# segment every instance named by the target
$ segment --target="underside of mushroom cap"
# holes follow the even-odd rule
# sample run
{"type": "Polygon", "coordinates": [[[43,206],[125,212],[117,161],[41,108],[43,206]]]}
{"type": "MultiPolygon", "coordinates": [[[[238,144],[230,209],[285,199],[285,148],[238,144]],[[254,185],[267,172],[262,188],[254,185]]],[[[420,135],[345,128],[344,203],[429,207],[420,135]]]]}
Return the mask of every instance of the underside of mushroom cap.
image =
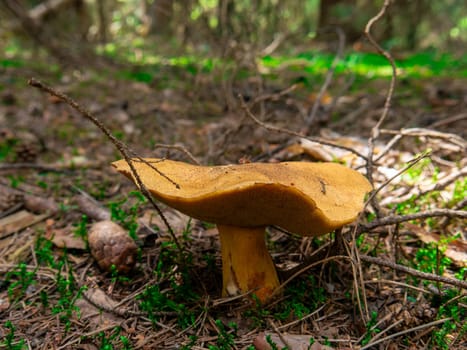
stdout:
{"type": "MultiPolygon", "coordinates": [[[[318,235],[326,233],[353,221],[362,209],[365,194],[371,190],[371,186],[365,177],[353,170],[337,163],[312,163],[308,162],[258,163],[218,166],[198,166],[176,161],[152,158],[144,160],[166,176],[162,176],[146,163],[135,159],[131,161],[145,186],[157,199],[178,210],[197,219],[218,224],[235,226],[252,227],[276,225],[294,233],[305,235],[318,235]]],[[[117,170],[136,182],[126,161],[120,160],[112,164],[117,170]]]]}

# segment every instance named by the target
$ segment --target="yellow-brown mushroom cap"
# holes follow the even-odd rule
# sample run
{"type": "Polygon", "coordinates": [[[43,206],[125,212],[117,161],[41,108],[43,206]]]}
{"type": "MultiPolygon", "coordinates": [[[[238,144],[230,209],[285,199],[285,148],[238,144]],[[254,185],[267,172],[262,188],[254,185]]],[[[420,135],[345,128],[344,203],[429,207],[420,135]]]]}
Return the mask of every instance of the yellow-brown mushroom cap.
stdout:
{"type": "MultiPolygon", "coordinates": [[[[371,186],[365,177],[356,171],[336,163],[285,162],[272,164],[266,163],[257,163],[217,166],[198,166],[176,161],[152,158],[145,160],[168,178],[162,176],[147,164],[138,160],[131,160],[146,188],[160,201],[192,217],[208,222],[225,225],[245,227],[253,227],[276,225],[294,233],[305,235],[321,235],[354,221],[363,207],[364,196],[371,190],[371,186]]],[[[115,168],[136,183],[129,166],[124,159],[113,163],[115,168]]]]}

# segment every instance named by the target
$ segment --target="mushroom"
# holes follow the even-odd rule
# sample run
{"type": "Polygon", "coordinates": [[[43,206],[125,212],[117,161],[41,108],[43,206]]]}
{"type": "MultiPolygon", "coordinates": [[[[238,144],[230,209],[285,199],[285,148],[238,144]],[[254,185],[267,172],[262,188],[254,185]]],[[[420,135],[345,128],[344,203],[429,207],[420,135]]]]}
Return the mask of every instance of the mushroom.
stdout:
{"type": "MultiPolygon", "coordinates": [[[[272,164],[262,163],[216,166],[200,166],[164,159],[149,158],[142,161],[135,159],[131,161],[144,185],[153,196],[162,202],[194,218],[216,224],[220,237],[223,272],[223,295],[228,296],[253,291],[261,302],[267,301],[279,284],[277,273],[265,241],[265,230],[267,226],[275,225],[294,233],[307,236],[318,236],[332,231],[355,220],[362,208],[365,194],[371,190],[371,186],[365,177],[356,171],[336,163],[285,162],[272,164]]],[[[120,160],[112,164],[118,171],[137,183],[126,160],[120,160]]]]}

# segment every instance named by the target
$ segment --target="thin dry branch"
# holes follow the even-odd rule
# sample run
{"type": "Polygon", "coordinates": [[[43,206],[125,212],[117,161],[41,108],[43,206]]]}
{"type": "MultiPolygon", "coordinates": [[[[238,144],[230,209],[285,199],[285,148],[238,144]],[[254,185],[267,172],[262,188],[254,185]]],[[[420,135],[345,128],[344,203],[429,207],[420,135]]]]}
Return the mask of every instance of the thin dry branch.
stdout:
{"type": "Polygon", "coordinates": [[[393,176],[380,185],[378,188],[372,191],[365,205],[365,207],[374,200],[377,194],[385,187],[396,178],[405,172],[416,164],[421,160],[429,156],[431,154],[427,153],[425,153],[409,161],[407,165],[393,176]]]}
{"type": "Polygon", "coordinates": [[[179,242],[172,228],[159,207],[146,187],[143,183],[131,159],[131,155],[133,155],[139,160],[147,164],[160,175],[178,188],[179,185],[163,173],[140,157],[121,141],[114,137],[111,133],[93,114],[66,95],[41,82],[41,81],[31,78],[28,82],[28,84],[58,98],[79,112],[83,116],[95,124],[108,138],[122,155],[128,164],[140,190],[157,211],[173,240],[180,252],[184,249],[179,242]]]}
{"type": "Polygon", "coordinates": [[[178,144],[179,145],[158,144],[155,144],[154,147],[155,149],[159,148],[172,149],[176,150],[186,155],[191,161],[197,165],[199,165],[201,164],[187,148],[182,145],[178,144]]]}
{"type": "MultiPolygon", "coordinates": [[[[467,281],[464,281],[421,271],[382,259],[361,254],[359,254],[359,259],[362,261],[375,264],[381,266],[388,267],[393,269],[413,276],[425,280],[448,284],[454,286],[465,289],[467,289],[467,281]]],[[[351,257],[344,255],[336,255],[317,261],[310,263],[304,262],[299,269],[295,268],[296,272],[294,273],[286,280],[274,291],[273,296],[279,294],[285,287],[288,284],[297,277],[308,270],[318,265],[335,260],[343,259],[353,261],[351,257]]]]}
{"type": "Polygon", "coordinates": [[[438,138],[455,145],[464,150],[467,146],[467,142],[463,138],[458,135],[450,133],[446,133],[424,128],[405,128],[403,129],[397,130],[381,129],[380,132],[382,134],[392,134],[404,136],[419,137],[423,137],[438,138]]]}
{"type": "MultiPolygon", "coordinates": [[[[371,34],[371,29],[374,24],[383,18],[391,2],[390,0],[385,0],[383,5],[379,13],[368,21],[364,33],[373,47],[391,63],[392,75],[383,110],[380,118],[376,124],[372,129],[371,134],[368,140],[368,153],[366,166],[367,178],[373,186],[373,157],[375,140],[379,137],[381,126],[388,116],[390,109],[396,81],[396,75],[397,73],[395,63],[390,53],[381,48],[381,47],[376,41],[371,34]]],[[[379,217],[380,213],[379,203],[377,201],[374,196],[371,203],[378,217],[379,217]]]]}
{"type": "Polygon", "coordinates": [[[362,232],[369,231],[377,227],[398,224],[404,222],[429,218],[434,217],[445,217],[467,219],[467,211],[462,210],[442,209],[436,209],[434,210],[426,211],[413,214],[405,215],[388,216],[383,218],[377,219],[367,224],[363,224],[358,228],[358,232],[362,232]]]}
{"type": "Polygon", "coordinates": [[[452,285],[460,288],[467,289],[467,281],[464,281],[452,278],[447,277],[424,272],[405,266],[398,264],[379,258],[369,256],[365,255],[360,255],[360,259],[363,261],[376,264],[380,266],[388,267],[398,271],[406,273],[413,276],[421,279],[426,280],[452,285]]]}
{"type": "Polygon", "coordinates": [[[246,104],[242,96],[240,94],[239,97],[241,103],[241,107],[245,113],[245,115],[252,119],[255,123],[269,131],[287,134],[296,137],[302,138],[314,142],[329,146],[338,148],[343,149],[352,153],[365,160],[366,160],[366,156],[365,156],[359,152],[352,148],[336,144],[332,142],[324,140],[320,138],[317,138],[306,136],[298,132],[270,125],[260,120],[254,115],[246,104]]]}
{"type": "Polygon", "coordinates": [[[409,333],[423,329],[445,323],[446,322],[452,318],[444,318],[442,319],[431,322],[415,327],[402,331],[395,333],[383,338],[373,342],[371,342],[364,346],[360,348],[360,350],[364,350],[369,349],[377,345],[386,341],[406,334],[409,333]]]}

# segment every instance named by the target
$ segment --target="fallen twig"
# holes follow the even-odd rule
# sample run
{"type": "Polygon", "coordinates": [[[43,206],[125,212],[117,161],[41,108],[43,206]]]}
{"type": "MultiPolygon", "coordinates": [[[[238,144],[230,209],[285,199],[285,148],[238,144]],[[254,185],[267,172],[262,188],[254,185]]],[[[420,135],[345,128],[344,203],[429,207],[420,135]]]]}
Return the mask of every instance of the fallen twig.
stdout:
{"type": "Polygon", "coordinates": [[[358,229],[359,233],[371,230],[377,227],[398,224],[404,222],[415,220],[424,219],[432,217],[441,217],[460,218],[464,219],[467,218],[467,211],[462,210],[442,209],[433,210],[406,215],[402,215],[388,216],[383,218],[377,219],[369,223],[360,225],[358,229]]]}
{"type": "Polygon", "coordinates": [[[270,125],[260,120],[254,115],[246,104],[242,97],[243,96],[239,96],[241,103],[241,107],[244,111],[247,117],[249,117],[256,123],[267,130],[274,132],[287,134],[293,136],[306,139],[310,141],[337,148],[343,149],[352,153],[365,160],[367,159],[367,157],[354,149],[349,147],[344,146],[328,141],[324,140],[320,138],[317,138],[306,136],[298,132],[270,125]]]}
{"type": "Polygon", "coordinates": [[[434,130],[422,128],[402,128],[404,129],[397,130],[381,129],[380,132],[382,134],[389,134],[406,136],[419,137],[423,137],[438,138],[444,140],[457,146],[464,150],[467,146],[467,142],[463,138],[458,135],[450,133],[439,132],[434,130]]]}
{"type": "Polygon", "coordinates": [[[420,330],[429,327],[435,326],[446,322],[452,318],[445,318],[443,319],[442,319],[431,322],[415,327],[402,331],[392,334],[386,337],[380,339],[376,341],[368,343],[368,344],[360,348],[360,350],[363,350],[371,348],[376,345],[405,334],[420,330]]]}
{"type": "Polygon", "coordinates": [[[452,285],[460,288],[467,289],[467,281],[464,281],[452,278],[447,277],[424,272],[405,266],[398,264],[379,258],[373,257],[366,255],[360,255],[360,259],[363,261],[391,268],[395,270],[403,272],[422,279],[424,280],[428,280],[452,285]]]}

